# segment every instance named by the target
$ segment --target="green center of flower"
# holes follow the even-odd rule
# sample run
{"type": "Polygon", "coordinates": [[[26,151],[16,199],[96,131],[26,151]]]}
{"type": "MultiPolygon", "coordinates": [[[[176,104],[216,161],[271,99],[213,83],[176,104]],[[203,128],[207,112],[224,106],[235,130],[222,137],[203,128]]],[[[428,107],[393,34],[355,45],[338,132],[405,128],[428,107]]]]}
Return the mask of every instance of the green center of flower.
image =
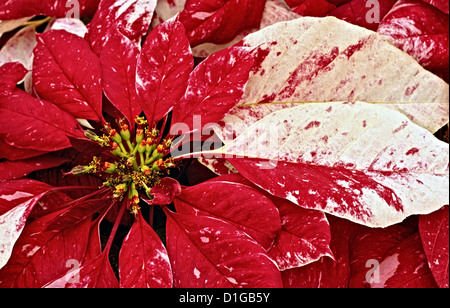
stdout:
{"type": "Polygon", "coordinates": [[[160,132],[156,128],[150,129],[145,118],[138,117],[135,121],[136,123],[136,131],[133,138],[128,126],[123,119],[118,122],[120,128],[119,131],[112,128],[110,124],[106,123],[103,130],[104,134],[100,137],[92,131],[86,131],[85,136],[91,140],[96,142],[102,147],[107,147],[108,149],[101,158],[95,156],[88,166],[77,166],[72,170],[71,174],[95,174],[104,179],[104,186],[110,188],[114,199],[120,201],[127,197],[129,200],[129,209],[133,214],[137,214],[140,209],[139,204],[139,191],[145,192],[149,199],[154,199],[150,192],[151,188],[158,184],[161,178],[169,174],[169,169],[175,167],[175,165],[172,158],[166,158],[170,152],[172,138],[161,140],[160,132]]]}

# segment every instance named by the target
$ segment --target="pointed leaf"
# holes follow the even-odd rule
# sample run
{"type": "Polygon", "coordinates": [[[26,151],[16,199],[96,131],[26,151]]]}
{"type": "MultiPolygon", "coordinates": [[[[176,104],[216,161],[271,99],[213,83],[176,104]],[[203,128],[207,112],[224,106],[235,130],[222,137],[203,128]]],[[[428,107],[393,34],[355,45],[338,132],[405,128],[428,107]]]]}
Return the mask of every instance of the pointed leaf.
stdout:
{"type": "Polygon", "coordinates": [[[42,34],[38,34],[37,39],[38,43],[34,51],[33,76],[33,80],[36,90],[40,97],[53,103],[78,118],[85,119],[98,120],[102,118],[102,104],[101,71],[100,62],[98,58],[91,50],[87,41],[77,35],[61,30],[51,30],[42,34]]]}
{"type": "Polygon", "coordinates": [[[277,197],[283,198],[310,209],[318,209],[368,226],[385,227],[402,221],[410,215],[431,213],[448,203],[449,167],[449,145],[438,140],[426,130],[412,123],[401,113],[371,104],[359,103],[313,103],[274,112],[252,126],[232,142],[214,153],[226,154],[230,157],[255,157],[246,159],[228,159],[239,172],[248,179],[277,197]]]}
{"type": "Polygon", "coordinates": [[[10,145],[2,138],[0,138],[0,158],[4,158],[8,160],[15,161],[34,157],[46,154],[49,152],[27,149],[23,149],[15,147],[10,145]]]}
{"type": "Polygon", "coordinates": [[[153,15],[157,0],[101,0],[100,4],[97,11],[92,20],[88,25],[88,32],[86,37],[90,41],[93,51],[99,56],[101,51],[111,36],[118,31],[137,45],[139,45],[142,37],[146,34],[150,25],[153,15]]]}
{"type": "MultiPolygon", "coordinates": [[[[28,199],[0,216],[0,269],[6,265],[12,253],[13,248],[24,228],[28,217],[36,204],[46,193],[46,192],[40,194],[28,199]]],[[[23,196],[22,192],[16,192],[16,194],[12,196],[1,196],[2,199],[15,198],[18,196],[23,196]]]]}
{"type": "Polygon", "coordinates": [[[134,124],[135,118],[141,113],[142,109],[139,102],[135,87],[136,79],[136,68],[137,58],[139,54],[139,48],[126,37],[117,32],[111,36],[101,52],[100,59],[102,67],[103,79],[103,88],[106,96],[110,101],[128,120],[130,124],[134,124]]]}
{"type": "Polygon", "coordinates": [[[401,111],[416,123],[426,128],[434,133],[448,122],[449,106],[449,88],[447,83],[424,69],[409,56],[388,43],[379,35],[373,32],[330,17],[324,18],[314,18],[304,17],[292,21],[279,23],[247,36],[243,42],[243,46],[259,46],[269,52],[259,66],[252,72],[244,95],[239,103],[225,120],[225,124],[241,123],[245,127],[259,120],[271,112],[304,102],[361,101],[386,105],[387,107],[401,111]],[[328,36],[330,29],[333,29],[333,36],[328,36]]]}
{"type": "Polygon", "coordinates": [[[208,216],[221,219],[233,225],[248,234],[267,250],[271,247],[278,232],[281,228],[279,213],[272,201],[256,190],[250,187],[241,184],[222,182],[210,182],[197,185],[183,190],[182,194],[175,199],[175,205],[178,213],[184,214],[208,216]]]}
{"type": "Polygon", "coordinates": [[[187,0],[183,11],[179,14],[179,19],[183,24],[187,30],[189,39],[192,46],[207,42],[222,44],[230,41],[243,30],[258,27],[260,23],[266,0],[247,0],[243,1],[233,0],[229,0],[212,2],[208,0],[187,0]]]}
{"type": "Polygon", "coordinates": [[[166,211],[167,217],[167,239],[168,251],[174,275],[174,286],[182,288],[191,287],[197,288],[202,287],[228,288],[239,287],[255,288],[260,287],[281,287],[281,279],[279,270],[272,260],[268,257],[263,248],[259,245],[246,234],[233,226],[220,220],[204,216],[196,216],[176,214],[166,211]]]}
{"type": "Polygon", "coordinates": [[[189,76],[194,66],[194,61],[186,35],[185,30],[181,23],[172,20],[161,24],[154,29],[147,38],[140,54],[137,66],[137,82],[136,87],[141,99],[141,104],[148,119],[159,120],[172,110],[175,105],[185,93],[189,76]]]}
{"type": "MultiPolygon", "coordinates": [[[[35,180],[27,179],[22,179],[20,180],[0,181],[0,215],[1,215],[33,197],[48,191],[52,189],[53,187],[47,184],[35,180]]],[[[42,197],[37,205],[33,210],[30,217],[35,218],[40,216],[47,211],[55,212],[55,211],[60,210],[60,206],[72,200],[61,192],[53,192],[47,196],[42,197]]]]}
{"type": "Polygon", "coordinates": [[[420,217],[419,226],[420,234],[424,250],[428,260],[428,264],[439,287],[444,288],[449,288],[449,211],[449,207],[447,206],[432,214],[420,217]]]}
{"type": "Polygon", "coordinates": [[[41,151],[54,151],[72,147],[66,135],[79,136],[83,134],[77,128],[78,123],[73,116],[50,103],[42,100],[37,99],[17,88],[11,96],[3,98],[0,97],[0,111],[2,115],[0,119],[0,134],[4,136],[4,140],[10,145],[16,147],[41,151]]]}
{"type": "Polygon", "coordinates": [[[119,257],[119,263],[120,285],[124,288],[171,288],[173,278],[168,255],[166,250],[160,239],[153,229],[151,228],[140,214],[135,221],[129,233],[125,239],[119,257]]]}
{"type": "Polygon", "coordinates": [[[198,65],[191,75],[188,83],[188,87],[185,95],[177,105],[174,110],[173,119],[173,123],[181,123],[187,126],[191,130],[195,129],[194,124],[196,116],[201,116],[203,125],[210,123],[216,123],[222,119],[239,101],[242,95],[250,73],[254,63],[252,50],[246,48],[236,47],[230,47],[214,54],[198,65]]]}
{"type": "Polygon", "coordinates": [[[0,162],[0,181],[16,179],[23,177],[34,171],[39,170],[55,167],[59,166],[68,161],[68,159],[52,155],[44,155],[39,157],[26,159],[15,162],[8,161],[0,162]]]}

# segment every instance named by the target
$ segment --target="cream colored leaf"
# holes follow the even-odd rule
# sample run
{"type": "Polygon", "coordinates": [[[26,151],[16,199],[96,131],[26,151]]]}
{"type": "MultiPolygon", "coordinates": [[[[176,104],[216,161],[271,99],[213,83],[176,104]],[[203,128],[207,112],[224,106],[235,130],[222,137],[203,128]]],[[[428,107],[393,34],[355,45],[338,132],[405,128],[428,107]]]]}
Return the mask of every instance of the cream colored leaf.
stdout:
{"type": "MultiPolygon", "coordinates": [[[[449,106],[449,86],[438,77],[422,68],[412,57],[393,46],[376,33],[332,17],[321,18],[303,17],[292,21],[279,23],[261,30],[246,37],[243,42],[245,46],[260,46],[269,53],[260,66],[252,73],[242,100],[223,121],[229,125],[241,123],[240,132],[246,127],[274,111],[305,103],[339,101],[363,101],[381,105],[401,111],[417,124],[434,133],[448,122],[449,106]]],[[[225,140],[229,140],[226,130],[218,133],[225,140]]]]}

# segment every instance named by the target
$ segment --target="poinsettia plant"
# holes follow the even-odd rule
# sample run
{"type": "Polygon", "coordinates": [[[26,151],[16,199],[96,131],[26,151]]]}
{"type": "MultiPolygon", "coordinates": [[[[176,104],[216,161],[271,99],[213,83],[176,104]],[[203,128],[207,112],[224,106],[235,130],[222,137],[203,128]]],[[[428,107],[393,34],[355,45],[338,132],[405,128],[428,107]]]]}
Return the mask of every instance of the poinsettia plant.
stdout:
{"type": "Polygon", "coordinates": [[[0,4],[0,183],[0,287],[222,288],[341,287],[448,287],[449,171],[449,147],[442,132],[448,131],[449,91],[445,68],[448,63],[448,8],[439,1],[379,1],[380,11],[375,12],[365,1],[103,0],[30,2],[23,0],[0,4]],[[366,19],[368,11],[380,17],[376,27],[366,19]],[[401,18],[411,32],[402,31],[401,18]],[[353,20],[343,15],[351,11],[353,20]]]}

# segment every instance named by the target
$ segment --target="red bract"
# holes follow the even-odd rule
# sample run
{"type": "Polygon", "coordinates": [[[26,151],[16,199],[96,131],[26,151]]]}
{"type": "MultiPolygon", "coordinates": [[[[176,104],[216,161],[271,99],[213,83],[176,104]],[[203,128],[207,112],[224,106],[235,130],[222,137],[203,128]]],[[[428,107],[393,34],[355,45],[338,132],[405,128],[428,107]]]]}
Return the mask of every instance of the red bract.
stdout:
{"type": "MultiPolygon", "coordinates": [[[[13,34],[0,69],[0,287],[141,288],[422,287],[448,287],[448,145],[432,135],[448,122],[448,85],[423,67],[439,69],[449,56],[438,47],[427,61],[419,63],[376,33],[335,18],[303,18],[289,10],[288,3],[301,14],[318,16],[335,15],[369,28],[364,1],[295,1],[125,0],[79,1],[86,26],[79,20],[53,20],[37,18],[27,22],[27,37],[13,34]],[[13,49],[26,39],[26,52],[15,58],[13,49]],[[194,53],[209,57],[194,60],[192,47],[202,44],[194,53]],[[25,55],[34,45],[33,59],[25,55]],[[212,172],[196,161],[197,156],[212,172]],[[344,17],[351,7],[352,18],[344,17]]],[[[382,27],[407,14],[428,26],[423,33],[436,35],[429,41],[440,45],[448,34],[448,23],[438,23],[447,12],[441,2],[417,3],[419,9],[410,14],[404,1],[383,3],[382,27]]],[[[11,19],[38,14],[61,17],[67,15],[65,3],[52,1],[7,3],[0,5],[0,19],[11,19]]],[[[394,26],[390,37],[409,42],[412,38],[394,26]]],[[[14,20],[0,24],[0,35],[17,27],[14,20]]],[[[422,52],[420,44],[407,53],[422,52]]]]}

